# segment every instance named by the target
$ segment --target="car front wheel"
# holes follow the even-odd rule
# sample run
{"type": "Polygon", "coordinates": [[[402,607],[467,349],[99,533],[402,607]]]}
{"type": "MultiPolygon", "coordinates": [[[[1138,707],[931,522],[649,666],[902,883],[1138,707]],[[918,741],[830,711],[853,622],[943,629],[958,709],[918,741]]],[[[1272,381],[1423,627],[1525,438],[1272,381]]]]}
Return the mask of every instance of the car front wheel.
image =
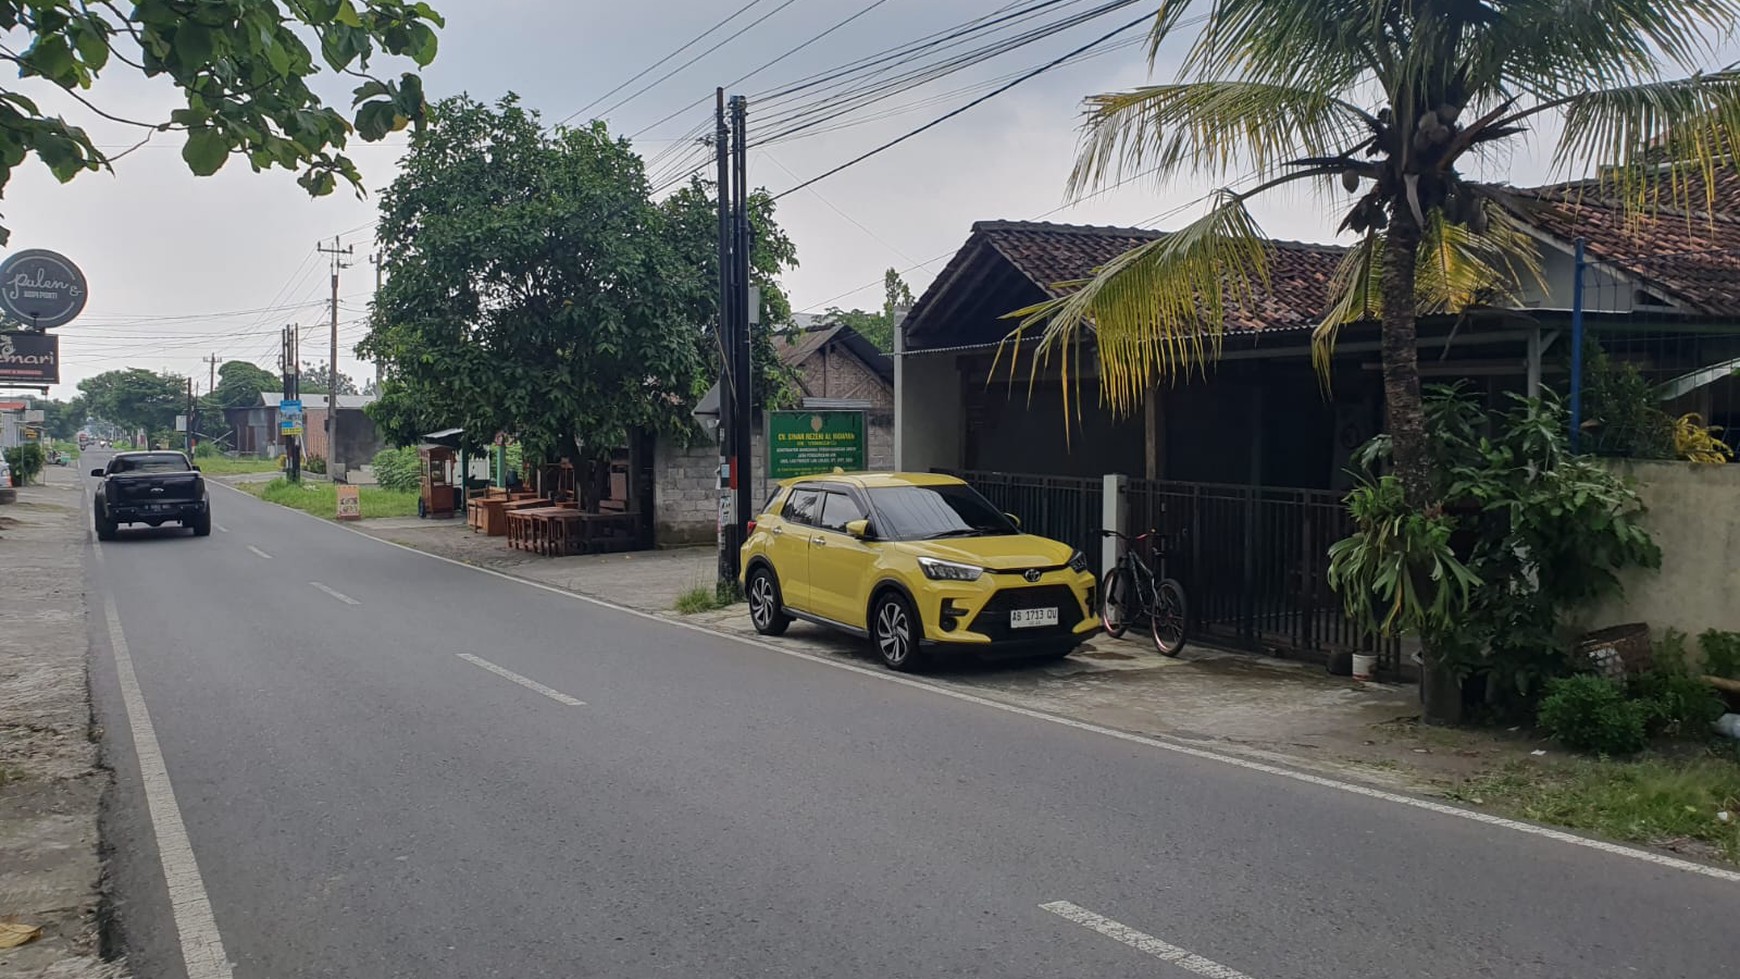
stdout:
{"type": "Polygon", "coordinates": [[[777,636],[785,632],[791,621],[790,617],[784,613],[779,587],[770,569],[765,566],[758,566],[748,575],[747,596],[752,625],[760,635],[777,636]]]}
{"type": "Polygon", "coordinates": [[[908,601],[898,593],[890,591],[879,596],[874,605],[870,619],[871,637],[884,664],[897,671],[913,671],[921,665],[920,642],[922,638],[922,626],[908,601]]]}

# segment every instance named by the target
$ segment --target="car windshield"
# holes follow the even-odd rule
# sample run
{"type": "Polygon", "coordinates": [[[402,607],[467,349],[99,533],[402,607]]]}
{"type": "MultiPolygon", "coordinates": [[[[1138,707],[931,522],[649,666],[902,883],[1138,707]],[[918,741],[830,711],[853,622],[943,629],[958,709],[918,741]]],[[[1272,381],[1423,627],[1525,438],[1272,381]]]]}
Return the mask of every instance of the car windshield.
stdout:
{"type": "Polygon", "coordinates": [[[929,486],[901,486],[870,489],[869,494],[875,513],[875,528],[878,536],[888,539],[907,540],[973,536],[1007,535],[1019,533],[1007,517],[971,488],[960,483],[929,486]]]}
{"type": "Polygon", "coordinates": [[[190,466],[185,456],[177,452],[166,452],[124,456],[117,456],[112,462],[111,473],[151,473],[188,471],[190,466]]]}

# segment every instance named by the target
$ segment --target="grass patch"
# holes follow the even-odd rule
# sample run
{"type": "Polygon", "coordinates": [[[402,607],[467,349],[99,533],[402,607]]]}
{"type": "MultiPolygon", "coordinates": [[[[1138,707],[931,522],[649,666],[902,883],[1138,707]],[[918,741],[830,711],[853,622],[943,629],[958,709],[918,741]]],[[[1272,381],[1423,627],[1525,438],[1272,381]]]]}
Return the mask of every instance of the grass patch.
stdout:
{"type": "Polygon", "coordinates": [[[232,458],[220,456],[211,456],[194,460],[204,474],[217,476],[279,471],[281,467],[278,459],[263,459],[251,457],[232,458]]]}
{"type": "MultiPolygon", "coordinates": [[[[295,485],[281,478],[266,483],[242,485],[238,487],[269,502],[301,510],[323,518],[336,519],[336,488],[332,483],[309,481],[295,485]]],[[[375,486],[361,486],[359,490],[360,507],[363,518],[414,516],[417,511],[419,493],[394,491],[375,486]]]]}
{"type": "Polygon", "coordinates": [[[673,607],[680,614],[689,615],[721,609],[732,603],[734,597],[722,596],[716,585],[699,585],[681,594],[677,599],[673,607]]]}
{"type": "Polygon", "coordinates": [[[1453,798],[1529,820],[1589,831],[1612,839],[1661,845],[1697,841],[1699,851],[1740,863],[1740,756],[1731,745],[1686,757],[1648,757],[1634,761],[1576,759],[1559,764],[1516,762],[1490,774],[1469,780],[1448,794],[1453,798]],[[1721,810],[1732,814],[1724,824],[1717,816],[1721,810]]]}

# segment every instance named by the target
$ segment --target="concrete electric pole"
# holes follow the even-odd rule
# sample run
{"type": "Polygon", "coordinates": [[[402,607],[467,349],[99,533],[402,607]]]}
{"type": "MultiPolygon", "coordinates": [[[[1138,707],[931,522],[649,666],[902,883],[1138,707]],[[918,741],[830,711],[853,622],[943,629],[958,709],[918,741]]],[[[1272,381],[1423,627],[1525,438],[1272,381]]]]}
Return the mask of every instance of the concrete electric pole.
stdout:
{"type": "Polygon", "coordinates": [[[343,257],[353,254],[353,246],[340,247],[336,236],[331,247],[317,245],[317,251],[331,256],[330,342],[330,355],[327,384],[327,407],[324,426],[327,434],[327,473],[336,482],[340,472],[338,443],[338,353],[339,287],[341,270],[351,266],[343,257]]]}

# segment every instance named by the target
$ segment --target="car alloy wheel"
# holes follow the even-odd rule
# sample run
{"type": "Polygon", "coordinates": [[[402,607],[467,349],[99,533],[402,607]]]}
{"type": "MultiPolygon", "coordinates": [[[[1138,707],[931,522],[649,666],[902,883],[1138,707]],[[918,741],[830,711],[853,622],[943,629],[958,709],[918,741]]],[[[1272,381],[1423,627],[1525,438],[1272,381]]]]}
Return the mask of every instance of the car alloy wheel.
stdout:
{"type": "Polygon", "coordinates": [[[784,611],[778,588],[771,571],[765,565],[754,569],[749,576],[747,593],[751,622],[757,632],[763,635],[777,636],[783,633],[792,620],[784,611]]]}
{"type": "Polygon", "coordinates": [[[886,665],[895,670],[907,670],[915,666],[918,658],[916,654],[918,631],[914,617],[907,603],[897,595],[889,595],[878,602],[873,624],[873,637],[877,645],[879,654],[886,665]]]}

